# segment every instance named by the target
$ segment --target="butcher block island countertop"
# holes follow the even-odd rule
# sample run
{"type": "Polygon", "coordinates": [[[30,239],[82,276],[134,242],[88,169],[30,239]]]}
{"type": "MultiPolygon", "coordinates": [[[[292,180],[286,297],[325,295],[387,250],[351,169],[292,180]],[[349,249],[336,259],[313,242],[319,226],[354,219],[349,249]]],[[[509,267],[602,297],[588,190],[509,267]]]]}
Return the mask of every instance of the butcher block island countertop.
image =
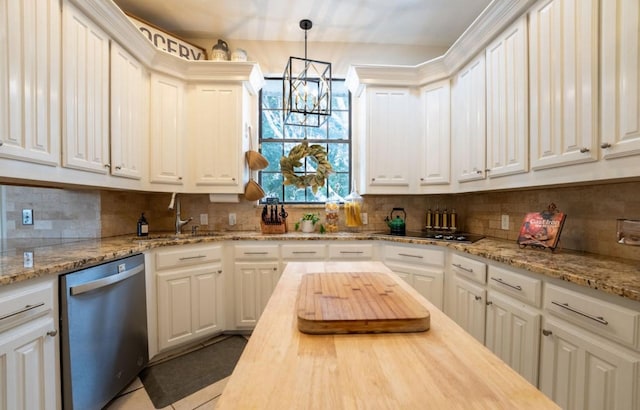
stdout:
{"type": "Polygon", "coordinates": [[[533,408],[538,409],[558,409],[557,405],[518,374],[404,282],[393,274],[384,264],[377,262],[293,262],[288,264],[217,404],[215,409],[365,409],[452,409],[456,408],[499,409],[533,408]],[[296,302],[302,275],[321,272],[385,272],[423,305],[431,314],[430,329],[426,332],[400,333],[313,335],[301,333],[297,327],[296,302]]]}

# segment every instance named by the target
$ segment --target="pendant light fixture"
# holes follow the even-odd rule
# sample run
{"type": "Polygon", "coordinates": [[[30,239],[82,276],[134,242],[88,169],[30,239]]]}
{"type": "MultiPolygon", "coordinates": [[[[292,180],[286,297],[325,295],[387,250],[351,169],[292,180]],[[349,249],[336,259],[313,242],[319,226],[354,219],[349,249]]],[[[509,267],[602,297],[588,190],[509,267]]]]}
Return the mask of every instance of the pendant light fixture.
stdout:
{"type": "Polygon", "coordinates": [[[312,127],[320,127],[331,115],[331,63],[307,59],[307,31],[312,28],[312,22],[305,18],[298,24],[305,34],[305,46],[304,59],[297,57],[290,57],[283,76],[283,99],[284,119],[285,125],[292,125],[312,127]]]}

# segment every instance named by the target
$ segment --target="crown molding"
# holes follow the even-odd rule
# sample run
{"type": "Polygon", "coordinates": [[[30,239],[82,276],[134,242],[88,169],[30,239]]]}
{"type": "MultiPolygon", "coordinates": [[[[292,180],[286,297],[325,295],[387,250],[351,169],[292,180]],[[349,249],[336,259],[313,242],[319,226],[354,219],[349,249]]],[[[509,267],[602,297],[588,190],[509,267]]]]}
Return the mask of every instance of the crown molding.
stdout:
{"type": "Polygon", "coordinates": [[[347,77],[349,89],[357,95],[362,92],[363,87],[370,85],[407,86],[419,87],[451,76],[479,53],[502,31],[510,24],[525,13],[537,0],[494,0],[447,51],[444,55],[414,66],[362,65],[351,66],[347,77]]]}
{"type": "Polygon", "coordinates": [[[188,60],[177,57],[162,50],[157,49],[135,26],[121,9],[117,7],[112,1],[98,0],[64,0],[73,4],[109,35],[112,40],[117,42],[150,70],[175,77],[185,81],[217,81],[244,82],[251,94],[256,94],[264,84],[264,77],[258,64],[254,62],[218,62],[206,60],[188,60]]]}

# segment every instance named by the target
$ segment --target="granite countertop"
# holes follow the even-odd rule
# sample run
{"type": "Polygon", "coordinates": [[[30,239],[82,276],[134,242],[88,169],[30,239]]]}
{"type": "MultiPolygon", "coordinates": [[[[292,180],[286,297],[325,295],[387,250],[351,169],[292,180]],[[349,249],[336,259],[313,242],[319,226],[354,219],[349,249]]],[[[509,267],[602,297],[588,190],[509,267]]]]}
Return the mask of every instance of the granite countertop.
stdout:
{"type": "Polygon", "coordinates": [[[384,240],[388,242],[407,243],[442,246],[516,267],[640,302],[640,261],[608,257],[559,249],[554,252],[530,248],[521,249],[515,242],[489,238],[485,238],[472,244],[451,243],[431,240],[366,233],[309,234],[300,233],[264,234],[257,232],[221,232],[197,236],[163,233],[153,234],[147,239],[130,236],[83,240],[4,240],[0,249],[0,286],[48,275],[56,275],[98,264],[102,262],[143,252],[150,249],[172,245],[244,240],[267,241],[275,240],[280,241],[329,240],[339,241],[352,240],[384,240]],[[25,267],[24,252],[33,252],[33,267],[25,267]]]}

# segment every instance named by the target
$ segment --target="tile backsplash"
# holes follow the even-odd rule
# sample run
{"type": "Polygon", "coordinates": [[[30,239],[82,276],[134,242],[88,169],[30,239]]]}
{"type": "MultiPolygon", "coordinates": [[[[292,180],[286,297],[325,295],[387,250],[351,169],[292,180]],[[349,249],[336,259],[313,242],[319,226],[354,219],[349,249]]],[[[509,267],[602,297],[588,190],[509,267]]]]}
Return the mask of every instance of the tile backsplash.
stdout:
{"type": "MultiPolygon", "coordinates": [[[[524,215],[529,212],[543,210],[553,201],[567,216],[558,248],[640,260],[640,247],[621,245],[616,242],[616,218],[640,219],[640,182],[621,182],[594,185],[555,187],[446,195],[406,196],[389,196],[377,195],[364,197],[363,212],[367,212],[369,224],[355,230],[344,227],[344,214],[340,213],[340,231],[388,231],[385,219],[394,207],[403,207],[407,214],[407,230],[421,229],[425,223],[426,208],[456,208],[461,230],[515,241],[524,215]],[[509,215],[509,230],[501,230],[501,215],[509,215]]],[[[93,238],[135,233],[137,219],[144,211],[152,232],[173,231],[175,212],[167,209],[171,196],[167,193],[149,193],[103,190],[73,190],[6,186],[1,188],[3,196],[3,225],[7,238],[65,238],[74,237],[93,238]],[[20,225],[22,208],[34,209],[34,223],[31,227],[20,225]]],[[[220,231],[259,231],[262,207],[246,201],[230,204],[210,203],[208,195],[198,194],[180,195],[183,219],[190,216],[194,219],[183,231],[200,224],[200,214],[207,214],[208,224],[200,229],[220,231]],[[229,226],[229,213],[236,213],[236,225],[229,226]]],[[[288,206],[288,229],[293,232],[295,223],[306,212],[318,213],[324,222],[324,206],[288,206]]]]}

